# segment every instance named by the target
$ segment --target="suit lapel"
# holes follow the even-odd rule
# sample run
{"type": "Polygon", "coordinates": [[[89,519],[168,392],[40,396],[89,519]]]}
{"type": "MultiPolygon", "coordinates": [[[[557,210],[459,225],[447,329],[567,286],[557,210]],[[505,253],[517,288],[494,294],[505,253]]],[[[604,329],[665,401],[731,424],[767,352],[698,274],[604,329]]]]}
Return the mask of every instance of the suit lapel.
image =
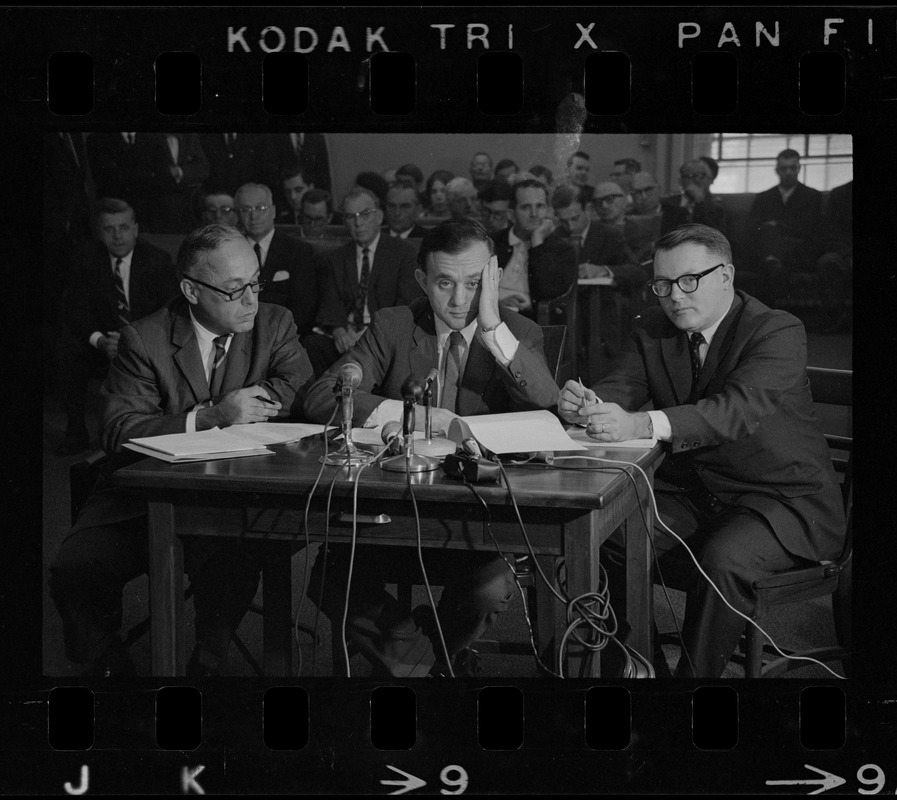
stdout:
{"type": "Polygon", "coordinates": [[[742,299],[736,294],[731,307],[715,333],[700,373],[694,397],[700,397],[704,392],[709,382],[732,343],[744,305],[742,299]]]}
{"type": "Polygon", "coordinates": [[[410,374],[420,381],[424,381],[430,370],[439,366],[438,362],[437,341],[432,311],[428,303],[426,303],[416,318],[414,328],[412,332],[412,343],[409,353],[410,374]]]}
{"type": "Polygon", "coordinates": [[[222,393],[242,388],[250,361],[255,328],[247,332],[235,334],[229,348],[225,366],[225,374],[222,386],[222,393]]]}
{"type": "Polygon", "coordinates": [[[482,405],[482,394],[484,387],[490,382],[493,372],[498,368],[495,358],[481,341],[479,336],[475,335],[470,346],[470,351],[460,385],[457,406],[458,412],[462,415],[478,412],[482,405]]]}
{"type": "Polygon", "coordinates": [[[685,404],[689,396],[691,387],[691,361],[687,341],[687,335],[670,324],[671,333],[661,339],[661,348],[664,364],[678,404],[685,404]]]}
{"type": "Polygon", "coordinates": [[[201,359],[198,344],[188,310],[185,303],[178,306],[171,331],[171,342],[173,349],[172,358],[193,393],[196,403],[203,402],[209,398],[209,386],[201,359]]]}

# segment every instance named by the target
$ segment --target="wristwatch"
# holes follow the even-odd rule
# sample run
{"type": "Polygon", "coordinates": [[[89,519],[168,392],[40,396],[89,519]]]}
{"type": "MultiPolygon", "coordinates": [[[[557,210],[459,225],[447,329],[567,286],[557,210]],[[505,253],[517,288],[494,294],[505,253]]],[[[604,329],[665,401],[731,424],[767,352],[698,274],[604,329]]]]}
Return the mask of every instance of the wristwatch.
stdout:
{"type": "Polygon", "coordinates": [[[480,329],[483,334],[495,331],[502,323],[500,322],[494,326],[490,328],[481,327],[480,329]]]}

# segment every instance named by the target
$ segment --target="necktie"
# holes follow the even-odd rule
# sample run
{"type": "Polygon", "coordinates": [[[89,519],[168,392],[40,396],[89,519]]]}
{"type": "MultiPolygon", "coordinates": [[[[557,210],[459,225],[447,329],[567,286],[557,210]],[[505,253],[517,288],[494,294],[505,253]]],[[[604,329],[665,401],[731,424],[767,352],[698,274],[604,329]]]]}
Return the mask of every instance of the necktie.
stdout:
{"type": "Polygon", "coordinates": [[[227,353],[225,346],[229,335],[220,335],[214,339],[215,352],[213,365],[210,372],[209,381],[211,396],[215,397],[221,392],[224,376],[226,370],[224,364],[227,353]]]}
{"type": "Polygon", "coordinates": [[[691,335],[689,341],[689,345],[692,367],[692,388],[696,385],[701,370],[700,345],[706,341],[700,332],[696,332],[691,335]]]}
{"type": "Polygon", "coordinates": [[[130,311],[121,271],[122,258],[117,258],[115,263],[114,274],[117,297],[117,316],[122,326],[126,325],[130,323],[130,311]]]}
{"type": "Polygon", "coordinates": [[[582,236],[578,234],[571,235],[571,243],[573,247],[575,258],[575,263],[578,265],[580,262],[580,256],[582,248],[582,236]]]}
{"type": "Polygon", "coordinates": [[[254,250],[258,261],[260,271],[263,265],[262,262],[262,255],[261,250],[260,243],[256,242],[254,246],[254,250]]]}
{"type": "Polygon", "coordinates": [[[449,349],[445,366],[445,378],[441,402],[442,407],[453,412],[457,412],[457,401],[461,375],[461,359],[466,343],[462,334],[458,331],[453,331],[449,338],[449,349]]]}
{"type": "Polygon", "coordinates": [[[369,248],[364,248],[362,254],[362,264],[361,273],[358,286],[358,292],[356,297],[355,314],[355,324],[358,329],[362,328],[364,324],[364,312],[370,273],[370,269],[369,248]]]}

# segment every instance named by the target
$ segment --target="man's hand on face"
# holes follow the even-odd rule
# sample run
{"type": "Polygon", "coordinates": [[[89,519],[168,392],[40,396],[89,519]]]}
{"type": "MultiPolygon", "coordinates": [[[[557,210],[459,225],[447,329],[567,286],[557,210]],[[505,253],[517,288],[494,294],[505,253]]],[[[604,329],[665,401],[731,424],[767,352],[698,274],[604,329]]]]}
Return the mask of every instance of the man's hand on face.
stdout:
{"type": "Polygon", "coordinates": [[[552,234],[556,227],[556,222],[552,217],[547,217],[540,222],[538,227],[534,229],[531,239],[532,246],[536,247],[542,244],[546,238],[552,234]]]}
{"type": "Polygon", "coordinates": [[[686,182],[683,188],[684,193],[694,202],[697,203],[703,202],[705,195],[705,189],[699,185],[691,181],[686,181],[686,182]]]}
{"type": "Polygon", "coordinates": [[[478,314],[477,320],[480,328],[490,330],[498,326],[501,322],[499,310],[499,287],[502,271],[497,265],[497,258],[493,255],[486,264],[481,272],[478,314]]]}

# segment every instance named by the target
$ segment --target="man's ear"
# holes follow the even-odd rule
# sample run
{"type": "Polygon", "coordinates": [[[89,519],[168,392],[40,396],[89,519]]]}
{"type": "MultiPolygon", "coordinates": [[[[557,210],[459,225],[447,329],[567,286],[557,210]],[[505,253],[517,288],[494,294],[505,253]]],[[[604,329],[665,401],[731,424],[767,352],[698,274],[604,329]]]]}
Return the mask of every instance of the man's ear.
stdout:
{"type": "Polygon", "coordinates": [[[421,269],[417,268],[415,270],[415,277],[418,283],[425,292],[427,291],[427,276],[421,269]]]}
{"type": "Polygon", "coordinates": [[[195,284],[187,278],[182,278],[180,282],[180,288],[182,293],[190,304],[196,305],[198,302],[198,297],[195,284]]]}

